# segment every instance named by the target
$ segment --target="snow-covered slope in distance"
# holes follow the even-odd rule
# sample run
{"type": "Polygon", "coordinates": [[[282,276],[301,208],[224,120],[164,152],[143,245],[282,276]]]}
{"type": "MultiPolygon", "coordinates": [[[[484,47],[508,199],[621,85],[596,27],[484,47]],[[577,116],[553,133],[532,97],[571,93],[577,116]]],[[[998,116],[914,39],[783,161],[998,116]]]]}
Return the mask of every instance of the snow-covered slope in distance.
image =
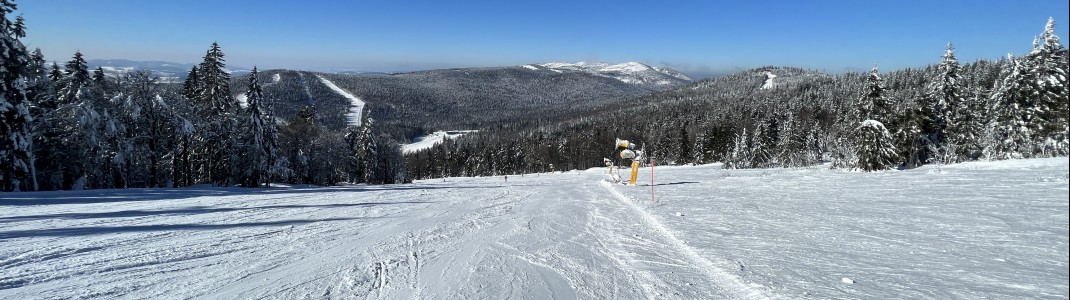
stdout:
{"type": "Polygon", "coordinates": [[[61,298],[130,298],[279,299],[332,298],[442,299],[567,298],[594,299],[1068,299],[1068,160],[1061,158],[968,163],[873,173],[845,172],[825,168],[725,170],[716,165],[689,167],[656,167],[653,187],[650,168],[641,168],[638,187],[605,183],[605,169],[519,176],[426,180],[407,185],[253,189],[215,188],[101,190],[0,194],[0,299],[61,298]]]}
{"type": "MultiPolygon", "coordinates": [[[[100,67],[107,74],[115,76],[131,72],[135,70],[146,70],[161,78],[160,79],[165,82],[180,82],[185,79],[192,67],[196,66],[196,64],[190,63],[180,63],[161,61],[138,61],[123,59],[90,59],[86,61],[90,70],[100,67]]],[[[229,65],[225,71],[229,73],[234,77],[249,73],[251,69],[229,65]]]]}
{"type": "Polygon", "coordinates": [[[656,89],[662,89],[686,84],[693,81],[690,77],[669,68],[659,67],[654,67],[638,62],[629,62],[617,64],[580,62],[574,63],[551,62],[549,63],[522,65],[522,67],[533,70],[548,70],[556,72],[584,72],[600,76],[612,78],[628,83],[656,89]]]}
{"type": "Polygon", "coordinates": [[[326,86],[336,93],[342,96],[350,101],[349,113],[347,113],[348,121],[348,125],[353,126],[360,126],[363,122],[362,115],[365,104],[364,101],[345,90],[339,87],[329,80],[320,75],[315,76],[326,86]]]}
{"type": "Polygon", "coordinates": [[[472,132],[476,132],[476,130],[455,130],[451,131],[437,131],[427,135],[414,139],[412,143],[402,145],[402,152],[406,154],[430,148],[438,144],[443,142],[447,139],[454,139],[472,132]]]}

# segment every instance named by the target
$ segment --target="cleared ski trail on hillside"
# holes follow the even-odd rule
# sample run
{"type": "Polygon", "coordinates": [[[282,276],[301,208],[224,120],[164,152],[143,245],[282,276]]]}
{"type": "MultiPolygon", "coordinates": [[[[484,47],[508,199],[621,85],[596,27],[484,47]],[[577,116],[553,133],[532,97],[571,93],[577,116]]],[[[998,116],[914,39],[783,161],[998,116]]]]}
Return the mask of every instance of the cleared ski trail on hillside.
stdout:
{"type": "Polygon", "coordinates": [[[347,91],[339,87],[332,82],[321,75],[316,75],[321,82],[333,91],[349,100],[351,104],[350,110],[347,114],[350,126],[360,126],[362,123],[362,114],[365,102],[347,91]]]}

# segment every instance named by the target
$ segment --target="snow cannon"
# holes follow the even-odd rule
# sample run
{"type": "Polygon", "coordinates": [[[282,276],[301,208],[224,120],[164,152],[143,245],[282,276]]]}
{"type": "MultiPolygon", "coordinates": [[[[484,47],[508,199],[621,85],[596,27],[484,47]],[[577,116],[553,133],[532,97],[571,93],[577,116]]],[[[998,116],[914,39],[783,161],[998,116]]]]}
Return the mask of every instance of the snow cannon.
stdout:
{"type": "Polygon", "coordinates": [[[627,149],[634,149],[634,144],[629,142],[628,140],[622,140],[618,138],[616,140],[616,146],[618,150],[627,149]]]}
{"type": "Polygon", "coordinates": [[[630,149],[626,149],[620,152],[620,157],[623,159],[630,161],[635,159],[636,155],[635,151],[629,150],[630,149]]]}

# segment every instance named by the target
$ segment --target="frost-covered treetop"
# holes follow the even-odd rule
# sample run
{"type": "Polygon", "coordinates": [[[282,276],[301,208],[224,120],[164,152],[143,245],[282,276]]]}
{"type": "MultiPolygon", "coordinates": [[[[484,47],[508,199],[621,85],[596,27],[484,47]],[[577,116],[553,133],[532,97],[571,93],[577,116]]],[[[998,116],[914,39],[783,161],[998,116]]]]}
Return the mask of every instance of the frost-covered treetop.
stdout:
{"type": "Polygon", "coordinates": [[[1034,48],[1031,52],[1031,54],[1035,54],[1039,52],[1055,52],[1064,47],[1061,44],[1060,39],[1054,32],[1055,23],[1053,18],[1049,17],[1049,18],[1045,26],[1045,30],[1041,36],[1034,41],[1034,48]]]}

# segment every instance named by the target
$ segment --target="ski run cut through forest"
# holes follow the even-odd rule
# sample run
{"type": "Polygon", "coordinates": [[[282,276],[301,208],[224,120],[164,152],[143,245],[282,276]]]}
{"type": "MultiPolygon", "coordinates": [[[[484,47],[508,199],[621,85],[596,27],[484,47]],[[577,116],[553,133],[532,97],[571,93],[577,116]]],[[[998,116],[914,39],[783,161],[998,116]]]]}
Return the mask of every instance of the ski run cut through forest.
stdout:
{"type": "Polygon", "coordinates": [[[654,186],[650,185],[651,168],[641,167],[638,186],[609,183],[606,169],[489,177],[458,177],[420,181],[407,185],[364,185],[335,187],[211,188],[92,190],[4,194],[0,206],[0,299],[144,298],[223,299],[368,299],[890,299],[1066,299],[1068,295],[1068,159],[1049,158],[923,166],[912,170],[867,173],[833,170],[825,166],[791,169],[722,169],[720,164],[655,168],[654,186]]]}

